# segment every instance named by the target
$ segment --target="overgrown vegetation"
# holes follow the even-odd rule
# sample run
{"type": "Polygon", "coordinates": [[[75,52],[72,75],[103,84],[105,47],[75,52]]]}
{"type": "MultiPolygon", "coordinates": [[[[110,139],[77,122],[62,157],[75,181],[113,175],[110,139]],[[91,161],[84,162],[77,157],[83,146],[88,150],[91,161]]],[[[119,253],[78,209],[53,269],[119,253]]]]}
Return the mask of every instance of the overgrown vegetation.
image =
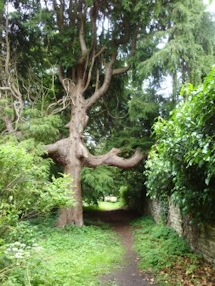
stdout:
{"type": "Polygon", "coordinates": [[[74,205],[74,198],[68,196],[70,181],[66,176],[60,176],[56,179],[54,176],[50,177],[50,167],[52,163],[50,159],[43,159],[44,151],[42,146],[35,144],[34,140],[27,140],[20,142],[13,138],[8,138],[7,142],[0,142],[0,171],[1,175],[0,182],[0,193],[1,197],[0,208],[0,234],[2,238],[7,238],[11,236],[10,234],[17,225],[18,221],[28,218],[48,214],[53,208],[61,206],[69,206],[74,205]]]}
{"type": "MultiPolygon", "coordinates": [[[[74,223],[78,225],[83,225],[81,202],[82,192],[79,180],[83,166],[93,168],[103,164],[127,169],[142,161],[144,156],[139,150],[146,153],[154,142],[151,132],[152,121],[160,114],[165,117],[178,101],[178,91],[182,82],[200,83],[204,75],[210,70],[214,55],[214,23],[211,15],[206,11],[202,0],[186,1],[139,1],[135,0],[107,1],[89,0],[85,1],[63,0],[59,1],[7,0],[0,3],[0,97],[0,133],[15,135],[19,141],[33,138],[39,143],[44,144],[49,157],[68,174],[73,182],[76,204],[72,209],[61,208],[58,225],[74,223]],[[167,76],[172,79],[172,92],[163,91],[163,84],[167,76]]],[[[85,169],[82,184],[86,198],[94,201],[100,198],[104,191],[113,192],[108,186],[117,185],[109,169],[96,168],[97,175],[89,175],[89,169],[85,169]],[[104,184],[99,183],[99,178],[103,178],[104,184]],[[94,186],[94,194],[90,196],[94,186]]],[[[121,185],[127,188],[125,197],[131,205],[130,198],[136,196],[136,201],[140,200],[144,178],[142,177],[143,167],[133,172],[118,172],[117,176],[118,182],[127,176],[129,180],[121,185]],[[134,190],[134,183],[138,189],[134,190]]]]}
{"type": "Polygon", "coordinates": [[[151,217],[145,217],[134,222],[133,225],[137,227],[134,232],[135,243],[134,248],[140,258],[139,265],[142,271],[150,271],[156,276],[156,280],[159,282],[158,286],[167,285],[179,286],[184,285],[194,286],[201,285],[214,285],[215,281],[214,277],[215,269],[208,263],[202,260],[200,256],[194,254],[186,242],[171,228],[160,224],[156,224],[151,217]]]}
{"type": "Polygon", "coordinates": [[[59,285],[67,286],[74,285],[98,285],[98,279],[99,275],[109,270],[121,259],[123,251],[114,233],[106,226],[85,226],[82,228],[77,228],[73,226],[69,226],[63,229],[54,228],[55,221],[56,217],[50,217],[54,209],[64,206],[69,206],[75,203],[72,196],[68,196],[68,188],[70,181],[66,176],[62,176],[55,178],[50,176],[50,168],[52,163],[50,159],[44,159],[44,152],[41,146],[30,140],[19,142],[16,139],[8,138],[7,143],[3,140],[0,145],[0,169],[1,173],[0,184],[1,195],[0,212],[0,232],[1,236],[0,245],[0,284],[4,286],[28,286],[45,285],[43,286],[59,285]]]}
{"type": "Polygon", "coordinates": [[[191,84],[183,88],[182,95],[186,97],[185,101],[179,104],[176,109],[172,112],[169,120],[160,119],[154,126],[154,132],[156,136],[157,142],[150,152],[146,165],[146,172],[147,180],[146,184],[148,191],[149,197],[164,199],[168,196],[171,196],[173,202],[179,205],[183,214],[190,214],[194,221],[202,221],[209,220],[215,216],[215,211],[214,207],[215,201],[215,191],[214,187],[215,179],[215,144],[214,135],[215,125],[214,121],[215,107],[215,87],[214,83],[215,73],[215,68],[213,68],[209,75],[205,79],[203,84],[195,88],[191,84]]]}
{"type": "MultiPolygon", "coordinates": [[[[96,285],[96,275],[102,271],[99,265],[104,258],[105,267],[118,259],[118,245],[113,246],[112,233],[107,234],[106,230],[93,227],[76,228],[69,226],[63,230],[51,229],[49,224],[32,225],[29,218],[49,215],[54,207],[60,211],[58,226],[63,227],[72,223],[82,226],[82,190],[86,202],[95,204],[106,195],[114,195],[119,191],[127,206],[141,210],[142,194],[146,194],[143,185],[146,174],[148,191],[150,197],[162,199],[163,216],[167,215],[165,201],[169,194],[185,214],[189,213],[194,219],[205,220],[214,215],[214,193],[215,175],[214,111],[215,96],[214,84],[215,70],[208,76],[203,85],[196,90],[190,85],[183,90],[188,99],[173,112],[169,121],[161,120],[154,126],[158,142],[151,152],[143,175],[144,164],[132,170],[119,170],[112,166],[128,169],[145,158],[140,151],[146,153],[154,142],[151,130],[152,123],[159,114],[165,116],[179,100],[178,93],[181,82],[199,83],[211,67],[214,56],[214,22],[200,0],[190,1],[149,1],[148,5],[143,1],[73,1],[16,1],[0,1],[0,82],[0,133],[4,141],[0,142],[0,236],[0,274],[2,285],[81,285],[85,284],[96,285]],[[172,79],[172,94],[168,96],[162,89],[162,84],[167,75],[172,79]],[[52,163],[48,156],[56,162],[55,170],[61,169],[67,176],[53,177],[54,170],[49,171],[52,163]],[[135,164],[127,159],[135,152],[135,164]],[[110,166],[99,166],[106,163],[110,166]],[[76,205],[73,198],[75,192],[76,205]],[[80,181],[82,175],[82,189],[80,181]]],[[[173,237],[172,232],[162,230],[160,236],[173,237]]]]}
{"type": "Polygon", "coordinates": [[[146,192],[146,187],[144,186],[145,178],[143,174],[143,165],[145,164],[141,164],[134,169],[125,170],[121,170],[118,168],[110,166],[98,166],[94,169],[90,168],[83,168],[81,176],[82,180],[83,198],[84,203],[88,205],[93,205],[98,206],[106,197],[111,196],[115,196],[120,203],[121,207],[123,205],[130,209],[134,209],[141,213],[143,210],[143,198],[146,192]]]}
{"type": "Polygon", "coordinates": [[[123,253],[123,249],[118,240],[117,236],[106,226],[86,226],[79,228],[73,226],[69,226],[64,229],[53,228],[53,219],[48,218],[44,220],[27,222],[18,226],[20,230],[17,234],[13,236],[13,242],[5,245],[0,249],[0,284],[3,286],[22,286],[34,286],[39,285],[50,286],[54,285],[59,286],[67,286],[100,285],[98,280],[100,275],[109,271],[119,263],[123,253]],[[22,236],[18,235],[22,232],[22,236]]]}

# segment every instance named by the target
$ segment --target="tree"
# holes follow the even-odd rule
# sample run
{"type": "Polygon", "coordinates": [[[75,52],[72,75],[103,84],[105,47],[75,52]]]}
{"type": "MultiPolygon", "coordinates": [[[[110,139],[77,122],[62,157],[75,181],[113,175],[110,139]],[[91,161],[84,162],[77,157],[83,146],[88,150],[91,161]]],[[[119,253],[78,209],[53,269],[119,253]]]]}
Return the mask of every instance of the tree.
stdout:
{"type": "MultiPolygon", "coordinates": [[[[125,75],[134,65],[136,49],[139,55],[145,55],[144,61],[152,55],[160,41],[176,26],[172,14],[172,4],[167,1],[148,1],[147,4],[140,1],[83,1],[65,0],[41,1],[28,0],[30,1],[13,1],[13,5],[16,10],[12,15],[12,21],[8,23],[7,27],[3,36],[5,43],[4,48],[7,55],[5,63],[5,78],[1,88],[2,92],[6,90],[13,95],[3,102],[3,107],[8,106],[8,113],[6,118],[2,118],[8,132],[23,136],[28,133],[27,126],[32,130],[31,136],[37,135],[38,140],[47,141],[44,136],[46,131],[55,143],[47,144],[45,148],[49,156],[64,168],[64,172],[73,178],[70,188],[75,191],[76,207],[61,210],[57,225],[62,226],[72,223],[83,226],[81,183],[80,176],[83,166],[95,167],[101,164],[123,168],[130,168],[142,161],[145,155],[137,149],[127,152],[127,156],[133,151],[133,156],[124,158],[118,156],[123,150],[119,148],[115,148],[103,155],[92,155],[87,146],[93,138],[85,138],[89,115],[95,113],[103,97],[112,91],[110,96],[112,100],[119,89],[113,88],[117,81],[123,84],[125,75]],[[41,80],[33,84],[26,84],[26,79],[32,74],[41,80]],[[13,69],[11,69],[11,46],[19,57],[13,57],[13,69]],[[45,81],[52,86],[47,92],[41,91],[45,81]],[[145,44],[143,51],[137,50],[137,42],[145,44]],[[155,41],[148,46],[151,50],[147,51],[146,44],[149,38],[155,41]],[[62,123],[67,120],[65,126],[69,131],[62,131],[62,123]],[[20,76],[15,82],[16,70],[20,76]],[[43,128],[43,137],[40,133],[43,128]],[[51,77],[46,74],[51,72],[51,77]],[[22,134],[16,132],[20,130],[22,134]],[[24,64],[27,68],[23,69],[24,64]]],[[[180,1],[175,1],[174,5],[179,5],[180,1]]],[[[104,135],[103,140],[107,139],[109,135],[104,135]]],[[[183,6],[189,7],[185,0],[183,6]]],[[[98,126],[96,122],[91,122],[94,126],[98,126]]],[[[197,16],[194,21],[200,21],[197,16]]]]}
{"type": "MultiPolygon", "coordinates": [[[[137,63],[138,71],[141,77],[148,75],[152,76],[151,85],[161,89],[160,83],[168,74],[172,82],[172,95],[171,93],[172,108],[178,103],[181,86],[186,83],[190,83],[197,85],[201,83],[203,79],[209,72],[214,61],[214,32],[215,24],[213,20],[213,16],[209,13],[204,11],[204,6],[202,1],[192,1],[192,2],[185,0],[181,1],[174,1],[166,5],[162,5],[157,0],[153,5],[155,6],[153,10],[155,22],[159,16],[161,20],[157,22],[156,27],[160,33],[148,33],[147,40],[141,39],[138,45],[137,57],[138,59],[137,63]],[[147,53],[138,53],[139,49],[145,49],[147,53]]],[[[154,30],[154,25],[151,25],[149,29],[154,30]]]]}

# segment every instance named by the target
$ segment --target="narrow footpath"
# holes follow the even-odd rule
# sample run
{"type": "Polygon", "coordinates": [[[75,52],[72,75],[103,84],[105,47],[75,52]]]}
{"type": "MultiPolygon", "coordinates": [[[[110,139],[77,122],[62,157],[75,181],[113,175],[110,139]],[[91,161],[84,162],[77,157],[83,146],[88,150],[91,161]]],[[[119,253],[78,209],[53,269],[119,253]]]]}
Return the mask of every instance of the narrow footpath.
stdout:
{"type": "Polygon", "coordinates": [[[120,239],[126,250],[125,255],[123,259],[123,265],[119,266],[120,267],[110,273],[103,275],[100,280],[101,282],[101,286],[146,286],[155,285],[153,277],[150,276],[150,274],[144,273],[139,270],[137,265],[138,261],[138,258],[132,247],[133,245],[133,237],[132,232],[133,228],[129,224],[130,221],[138,216],[134,213],[126,210],[120,209],[121,210],[102,211],[98,211],[94,212],[89,216],[93,215],[94,219],[99,219],[99,220],[109,224],[119,235],[120,239]]]}

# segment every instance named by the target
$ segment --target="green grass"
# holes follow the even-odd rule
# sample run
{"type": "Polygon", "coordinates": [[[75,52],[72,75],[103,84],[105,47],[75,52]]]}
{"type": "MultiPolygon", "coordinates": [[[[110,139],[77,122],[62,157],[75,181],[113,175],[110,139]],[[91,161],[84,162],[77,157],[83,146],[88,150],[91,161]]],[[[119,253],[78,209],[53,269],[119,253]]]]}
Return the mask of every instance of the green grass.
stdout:
{"type": "Polygon", "coordinates": [[[102,210],[110,210],[119,209],[123,207],[123,204],[120,202],[99,202],[99,209],[102,210]]]}
{"type": "Polygon", "coordinates": [[[156,278],[157,285],[161,286],[168,285],[180,286],[181,285],[194,285],[198,286],[203,285],[214,285],[214,275],[215,271],[213,265],[203,260],[201,255],[193,252],[185,240],[178,236],[178,235],[172,228],[159,224],[155,224],[151,217],[146,217],[137,220],[132,224],[136,227],[134,233],[134,248],[140,259],[139,266],[142,271],[150,271],[156,278]]]}
{"type": "Polygon", "coordinates": [[[37,242],[43,249],[36,252],[28,258],[19,260],[20,265],[16,265],[17,259],[12,260],[11,264],[8,265],[8,273],[4,273],[0,271],[0,281],[2,286],[37,286],[41,285],[48,286],[83,286],[88,285],[92,286],[99,285],[99,277],[103,274],[109,272],[119,264],[123,255],[124,250],[119,241],[117,235],[106,226],[85,226],[81,228],[73,226],[69,226],[64,229],[53,228],[51,219],[44,222],[37,223],[37,226],[40,230],[40,236],[35,231],[35,238],[37,235],[37,242]]]}
{"type": "Polygon", "coordinates": [[[122,208],[124,205],[120,202],[108,202],[100,201],[98,204],[98,206],[85,206],[84,209],[87,210],[113,210],[122,208]]]}
{"type": "Polygon", "coordinates": [[[134,248],[140,258],[140,263],[139,265],[143,271],[150,269],[154,271],[157,271],[167,267],[172,267],[177,260],[179,256],[187,255],[192,253],[191,249],[185,241],[181,238],[178,235],[172,228],[159,224],[155,224],[151,218],[147,217],[145,218],[141,218],[132,224],[139,227],[134,231],[134,248]]]}
{"type": "Polygon", "coordinates": [[[63,231],[54,232],[40,244],[46,249],[45,253],[49,263],[49,269],[51,269],[52,275],[56,285],[81,285],[98,285],[98,276],[108,271],[119,261],[122,254],[122,250],[116,236],[109,230],[91,226],[86,226],[82,228],[70,227],[63,231]]]}
{"type": "Polygon", "coordinates": [[[139,266],[142,271],[150,271],[156,278],[158,285],[186,285],[176,281],[178,279],[183,280],[183,277],[187,276],[186,270],[197,265],[198,263],[198,259],[197,255],[193,253],[190,247],[185,240],[178,236],[178,234],[171,228],[167,226],[155,223],[151,217],[144,217],[139,219],[132,223],[136,227],[134,231],[134,249],[140,259],[139,262],[139,266]]]}

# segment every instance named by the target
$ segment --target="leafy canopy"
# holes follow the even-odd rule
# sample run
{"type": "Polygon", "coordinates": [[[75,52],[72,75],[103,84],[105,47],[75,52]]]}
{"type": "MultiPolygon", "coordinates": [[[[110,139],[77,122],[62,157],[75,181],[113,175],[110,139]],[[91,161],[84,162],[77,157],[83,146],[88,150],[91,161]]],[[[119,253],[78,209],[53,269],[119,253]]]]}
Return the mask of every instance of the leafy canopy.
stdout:
{"type": "MultiPolygon", "coordinates": [[[[151,126],[154,118],[165,111],[165,100],[156,93],[164,76],[180,72],[183,78],[180,82],[192,79],[193,83],[199,81],[208,70],[212,62],[213,44],[211,37],[212,24],[209,15],[205,12],[201,1],[130,1],[76,1],[43,1],[28,1],[10,1],[16,10],[9,15],[9,26],[5,27],[4,34],[8,30],[11,50],[11,71],[12,82],[22,94],[22,101],[19,106],[16,98],[11,97],[8,92],[2,92],[3,97],[0,103],[0,111],[10,119],[15,130],[22,133],[22,139],[33,138],[38,142],[51,143],[68,135],[64,127],[70,121],[70,103],[57,77],[57,65],[61,65],[64,76],[70,78],[74,67],[78,64],[80,57],[79,29],[82,17],[81,4],[87,14],[84,20],[85,44],[90,51],[95,46],[99,56],[95,60],[95,68],[92,72],[92,79],[84,97],[89,98],[94,90],[98,71],[102,72],[100,79],[102,83],[104,66],[109,60],[117,42],[122,41],[115,66],[120,68],[128,64],[135,69],[128,76],[118,76],[113,78],[107,93],[89,112],[90,117],[88,125],[85,131],[86,143],[94,153],[96,146],[105,144],[105,149],[125,146],[125,152],[139,147],[145,152],[153,142],[151,135],[151,126]],[[129,21],[131,25],[129,34],[137,34],[137,42],[132,41],[132,36],[124,45],[126,26],[129,21]],[[143,80],[150,77],[154,79],[152,88],[143,93],[142,88],[143,80]],[[91,17],[96,4],[98,9],[97,31],[93,30],[93,23],[91,17]],[[165,44],[161,49],[161,45],[163,41],[165,44]]],[[[109,169],[102,168],[96,171],[95,175],[91,175],[89,170],[85,171],[84,183],[86,192],[93,188],[100,197],[103,186],[96,178],[101,175],[107,183],[107,192],[116,186],[109,169]]],[[[135,173],[134,178],[127,180],[126,185],[131,189],[128,181],[139,181],[142,171],[135,173]]],[[[85,66],[86,71],[90,71],[93,56],[91,54],[85,66]]],[[[0,125],[0,132],[5,131],[5,122],[1,116],[0,125]]],[[[9,80],[2,75],[5,83],[9,80]]],[[[2,16],[2,23],[5,24],[5,20],[2,16]]],[[[2,55],[7,51],[3,50],[2,55]]]]}

